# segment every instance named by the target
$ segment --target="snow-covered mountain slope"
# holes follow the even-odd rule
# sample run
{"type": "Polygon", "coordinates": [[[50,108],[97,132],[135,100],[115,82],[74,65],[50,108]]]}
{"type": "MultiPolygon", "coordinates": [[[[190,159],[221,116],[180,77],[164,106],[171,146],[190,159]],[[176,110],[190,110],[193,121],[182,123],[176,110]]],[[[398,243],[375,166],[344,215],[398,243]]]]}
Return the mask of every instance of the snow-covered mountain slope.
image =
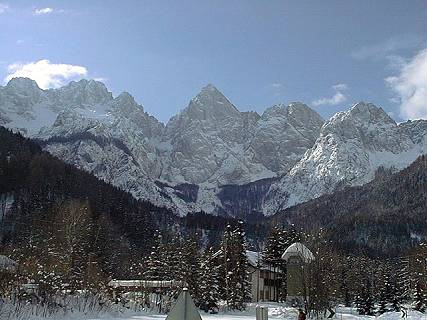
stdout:
{"type": "Polygon", "coordinates": [[[130,192],[139,198],[151,201],[156,205],[169,207],[182,214],[192,211],[200,211],[241,216],[253,214],[272,214],[280,209],[309,200],[347,185],[361,185],[371,180],[380,166],[398,169],[408,166],[419,154],[427,152],[427,121],[416,121],[397,124],[381,109],[369,103],[358,103],[348,111],[338,113],[325,123],[317,113],[302,103],[272,106],[261,115],[254,112],[240,112],[214,85],[208,85],[190,101],[189,105],[165,125],[150,115],[126,92],[114,97],[102,83],[91,80],[73,82],[59,89],[41,90],[34,81],[17,77],[0,89],[0,125],[18,130],[27,136],[38,139],[47,151],[64,160],[88,171],[114,185],[130,192]]]}
{"type": "Polygon", "coordinates": [[[312,146],[324,121],[318,114],[303,104],[295,103],[288,106],[275,106],[265,111],[261,117],[253,112],[240,112],[212,85],[208,85],[194,98],[190,102],[189,106],[169,121],[163,139],[163,144],[167,147],[162,158],[165,159],[161,178],[167,181],[192,183],[196,184],[207,183],[214,185],[241,184],[252,182],[264,178],[270,178],[285,173],[294,164],[298,161],[307,149],[312,146]]]}
{"type": "Polygon", "coordinates": [[[255,158],[268,169],[280,175],[286,174],[305,152],[308,148],[312,147],[314,142],[317,138],[324,121],[319,115],[307,106],[301,103],[295,102],[288,106],[282,105],[277,105],[267,109],[258,121],[256,125],[250,147],[254,152],[255,158]]]}
{"type": "MultiPolygon", "coordinates": [[[[212,85],[205,86],[183,111],[171,119],[166,126],[144,112],[143,107],[137,104],[130,94],[123,93],[114,98],[103,83],[91,80],[73,82],[59,89],[41,90],[34,81],[22,78],[12,79],[5,87],[0,87],[0,124],[19,131],[28,136],[40,140],[46,150],[66,161],[90,172],[110,183],[133,193],[136,197],[152,201],[157,205],[165,205],[183,213],[195,210],[203,210],[209,212],[225,212],[222,197],[229,209],[231,205],[229,197],[224,197],[223,185],[227,185],[227,190],[239,185],[281,175],[291,168],[313,144],[323,123],[322,117],[302,103],[294,103],[289,106],[279,105],[269,109],[261,116],[254,112],[241,112],[229,102],[227,98],[212,85]]],[[[245,201],[247,207],[243,212],[259,206],[259,199],[255,203],[245,201]]],[[[262,185],[258,198],[263,198],[268,182],[254,185],[262,185]]],[[[257,187],[251,187],[252,193],[256,192],[257,187]]]]}
{"type": "Polygon", "coordinates": [[[348,185],[361,185],[373,179],[375,174],[379,167],[392,168],[398,170],[407,166],[419,156],[427,151],[427,121],[421,120],[397,124],[381,109],[372,104],[360,102],[346,112],[339,112],[323,125],[319,137],[314,145],[290,171],[287,175],[272,185],[264,201],[263,210],[265,214],[273,214],[279,210],[332,192],[338,188],[348,185]]]}

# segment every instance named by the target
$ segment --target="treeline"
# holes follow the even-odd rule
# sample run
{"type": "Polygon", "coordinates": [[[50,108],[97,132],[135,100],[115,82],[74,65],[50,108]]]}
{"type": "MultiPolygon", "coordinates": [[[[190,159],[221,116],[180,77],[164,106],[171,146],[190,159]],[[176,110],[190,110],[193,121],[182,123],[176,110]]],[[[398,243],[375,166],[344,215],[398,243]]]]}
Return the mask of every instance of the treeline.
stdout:
{"type": "MultiPolygon", "coordinates": [[[[155,206],[148,202],[137,200],[129,194],[100,180],[87,172],[78,169],[44,152],[38,144],[0,126],[0,254],[5,254],[16,260],[32,273],[40,275],[32,278],[40,282],[46,275],[46,282],[50,281],[49,277],[56,277],[58,286],[63,282],[75,288],[79,288],[89,282],[88,278],[99,277],[106,281],[111,278],[131,279],[138,277],[138,264],[149,254],[157,231],[166,239],[185,239],[197,234],[201,235],[203,247],[216,246],[220,243],[225,226],[229,224],[236,224],[237,220],[230,218],[209,216],[203,213],[195,213],[183,218],[177,216],[168,209],[155,206]]],[[[245,224],[244,228],[252,239],[266,232],[266,226],[252,226],[245,224]]]]}
{"type": "MultiPolygon", "coordinates": [[[[155,241],[150,253],[140,265],[142,280],[174,280],[181,281],[183,286],[187,286],[197,306],[206,311],[217,311],[220,301],[224,301],[229,309],[236,310],[243,310],[246,304],[251,298],[247,259],[246,254],[247,245],[243,228],[243,223],[238,223],[233,226],[227,225],[218,246],[203,249],[200,245],[200,239],[192,238],[181,240],[177,238],[166,240],[159,232],[155,237],[155,241]]],[[[167,293],[175,298],[182,287],[167,293]]]]}
{"type": "MultiPolygon", "coordinates": [[[[300,306],[316,317],[324,315],[327,310],[332,310],[337,306],[356,307],[360,315],[378,315],[390,311],[398,311],[405,315],[407,307],[423,312],[427,310],[427,245],[420,245],[408,251],[403,256],[390,258],[370,258],[366,256],[351,254],[345,254],[341,251],[334,248],[328,234],[323,231],[307,233],[294,227],[277,226],[272,228],[266,242],[263,254],[263,260],[278,269],[281,277],[286,279],[286,265],[281,257],[289,244],[296,241],[301,241],[313,252],[314,260],[304,266],[297,276],[304,288],[301,293],[302,299],[300,306]]],[[[286,297],[286,281],[278,287],[279,295],[279,301],[284,301],[286,297]]]]}
{"type": "Polygon", "coordinates": [[[403,255],[409,250],[427,239],[427,157],[423,155],[407,168],[399,172],[392,174],[383,168],[378,171],[376,179],[366,185],[347,188],[329,195],[325,195],[313,200],[287,209],[273,217],[274,223],[284,223],[293,224],[306,230],[317,230],[321,228],[326,231],[334,246],[347,253],[355,253],[375,257],[379,256],[388,257],[403,255]]]}

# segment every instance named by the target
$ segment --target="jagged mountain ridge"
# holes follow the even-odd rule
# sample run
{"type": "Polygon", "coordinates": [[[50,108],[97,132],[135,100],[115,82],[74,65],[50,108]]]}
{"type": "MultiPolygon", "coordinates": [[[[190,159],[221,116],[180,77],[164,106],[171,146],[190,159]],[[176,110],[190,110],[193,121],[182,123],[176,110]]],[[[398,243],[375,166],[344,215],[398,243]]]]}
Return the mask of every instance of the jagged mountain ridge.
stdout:
{"type": "Polygon", "coordinates": [[[334,245],[351,255],[361,253],[377,257],[383,255],[394,257],[407,253],[409,249],[425,241],[427,236],[427,156],[419,156],[409,167],[393,174],[387,169],[378,171],[374,180],[362,186],[347,187],[341,190],[283,210],[272,217],[273,224],[282,223],[289,224],[308,230],[323,230],[334,245]]]}
{"type": "Polygon", "coordinates": [[[349,111],[337,113],[323,125],[319,137],[313,147],[307,151],[300,161],[292,168],[288,174],[272,185],[264,201],[263,212],[269,214],[273,214],[280,210],[318,197],[324,194],[329,194],[346,186],[353,186],[362,185],[372,180],[379,167],[392,168],[396,171],[405,168],[419,156],[427,152],[427,120],[410,121],[398,124],[381,109],[372,104],[361,102],[352,107],[349,111]]]}
{"type": "Polygon", "coordinates": [[[41,90],[33,80],[17,78],[0,88],[0,123],[39,140],[46,150],[64,160],[97,176],[110,183],[132,193],[135,197],[151,201],[155,204],[169,207],[182,214],[202,210],[209,213],[245,216],[253,214],[272,214],[278,210],[333,192],[347,185],[360,185],[370,181],[380,166],[402,169],[426,151],[427,122],[422,120],[397,124],[380,108],[368,103],[358,103],[348,111],[338,113],[326,122],[314,111],[302,103],[272,106],[261,115],[254,112],[240,112],[214,85],[208,85],[178,114],[165,125],[150,115],[126,91],[115,98],[101,82],[82,80],[54,90],[41,90]]]}
{"type": "MultiPolygon", "coordinates": [[[[38,139],[46,150],[64,160],[132,193],[138,198],[147,199],[158,205],[164,205],[184,213],[191,211],[223,212],[222,201],[218,196],[223,190],[222,186],[239,185],[282,175],[293,165],[314,142],[323,121],[319,115],[302,103],[294,103],[289,106],[279,105],[266,110],[261,116],[254,112],[241,112],[220,92],[212,85],[205,86],[185,109],[164,125],[145,112],[127,92],[114,98],[102,82],[82,80],[58,89],[41,90],[34,81],[17,77],[0,89],[0,121],[4,126],[18,130],[30,137],[38,139]],[[192,197],[188,197],[179,190],[193,184],[192,197]],[[194,196],[195,186],[198,192],[194,196]]],[[[259,207],[259,203],[250,204],[246,207],[259,207]]],[[[261,196],[267,191],[263,183],[261,196]]]]}

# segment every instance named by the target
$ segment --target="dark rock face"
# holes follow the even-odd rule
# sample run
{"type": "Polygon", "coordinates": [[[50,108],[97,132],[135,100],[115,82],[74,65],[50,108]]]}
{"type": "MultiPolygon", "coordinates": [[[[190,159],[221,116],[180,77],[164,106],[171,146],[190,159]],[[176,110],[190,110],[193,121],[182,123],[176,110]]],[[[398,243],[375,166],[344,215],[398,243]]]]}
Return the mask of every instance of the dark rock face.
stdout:
{"type": "Polygon", "coordinates": [[[219,210],[219,214],[228,215],[235,217],[245,218],[248,220],[256,220],[263,216],[262,207],[262,202],[271,185],[276,180],[276,178],[264,179],[243,185],[227,185],[220,187],[220,192],[217,194],[223,207],[219,210]]]}

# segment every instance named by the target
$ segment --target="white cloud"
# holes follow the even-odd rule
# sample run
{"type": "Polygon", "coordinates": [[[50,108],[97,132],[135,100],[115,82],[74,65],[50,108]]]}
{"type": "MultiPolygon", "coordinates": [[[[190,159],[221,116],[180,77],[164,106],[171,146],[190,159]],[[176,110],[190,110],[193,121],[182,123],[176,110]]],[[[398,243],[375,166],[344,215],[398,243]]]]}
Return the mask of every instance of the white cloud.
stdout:
{"type": "Polygon", "coordinates": [[[283,84],[279,83],[273,83],[270,85],[274,88],[282,88],[283,86],[283,84]]]}
{"type": "Polygon", "coordinates": [[[335,94],[331,97],[324,97],[313,101],[312,104],[313,106],[328,105],[332,106],[337,105],[347,100],[347,97],[342,91],[348,90],[348,86],[346,84],[342,83],[338,83],[338,84],[332,86],[332,88],[335,92],[335,94]]]}
{"type": "Polygon", "coordinates": [[[275,96],[276,97],[280,97],[284,95],[285,89],[285,85],[279,82],[276,82],[268,84],[267,89],[269,92],[269,94],[271,94],[275,96]]]}
{"type": "Polygon", "coordinates": [[[332,86],[333,89],[337,91],[344,91],[348,89],[348,88],[347,84],[342,83],[338,83],[338,84],[332,86]]]}
{"type": "Polygon", "coordinates": [[[33,13],[35,14],[33,15],[43,15],[50,14],[54,12],[54,9],[49,7],[45,7],[47,8],[38,8],[38,9],[36,8],[33,13]]]}
{"type": "Polygon", "coordinates": [[[108,78],[104,77],[94,77],[93,80],[101,82],[107,82],[108,80],[108,78]]]}
{"type": "Polygon", "coordinates": [[[36,81],[40,88],[44,89],[51,88],[56,88],[65,85],[68,81],[80,79],[81,78],[87,76],[88,72],[86,67],[67,64],[56,64],[52,63],[48,60],[44,59],[39,61],[22,64],[23,63],[15,63],[8,66],[8,73],[3,82],[7,82],[13,78],[18,77],[26,77],[36,81]]]}
{"type": "Polygon", "coordinates": [[[419,36],[415,35],[402,35],[400,36],[396,36],[382,42],[371,45],[363,46],[359,48],[352,51],[351,54],[352,57],[357,60],[374,59],[381,59],[385,58],[395,52],[403,49],[407,49],[419,47],[423,43],[423,38],[419,36]]]}
{"type": "Polygon", "coordinates": [[[398,75],[389,77],[385,79],[386,82],[397,96],[392,99],[395,101],[399,101],[401,117],[405,119],[427,119],[427,48],[419,52],[407,63],[401,67],[398,75]]]}
{"type": "Polygon", "coordinates": [[[4,3],[0,3],[0,14],[4,13],[9,10],[9,5],[4,3]]]}

